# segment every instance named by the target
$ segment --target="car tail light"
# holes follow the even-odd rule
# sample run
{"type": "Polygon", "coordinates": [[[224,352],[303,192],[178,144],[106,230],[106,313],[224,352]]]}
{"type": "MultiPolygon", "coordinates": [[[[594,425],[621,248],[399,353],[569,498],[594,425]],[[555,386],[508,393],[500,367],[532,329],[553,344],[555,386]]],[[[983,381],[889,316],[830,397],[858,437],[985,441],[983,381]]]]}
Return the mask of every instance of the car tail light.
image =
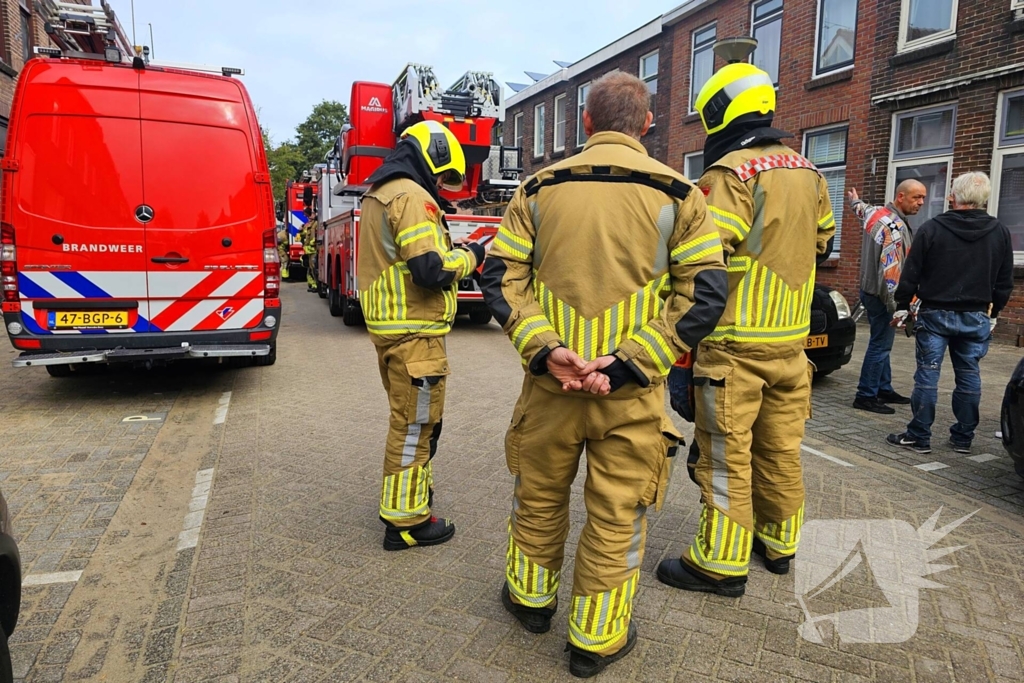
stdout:
{"type": "Polygon", "coordinates": [[[42,349],[41,339],[14,339],[12,342],[15,348],[22,349],[42,349]]]}
{"type": "Polygon", "coordinates": [[[264,231],[263,236],[264,284],[264,299],[278,298],[280,290],[280,261],[276,241],[276,231],[273,227],[264,231]]]}
{"type": "Polygon", "coordinates": [[[2,300],[6,302],[19,302],[19,297],[16,256],[15,233],[13,225],[6,223],[0,223],[0,281],[3,293],[2,300]]]}
{"type": "Polygon", "coordinates": [[[272,331],[262,331],[258,332],[253,332],[249,334],[250,341],[263,341],[271,339],[272,335],[272,331]]]}

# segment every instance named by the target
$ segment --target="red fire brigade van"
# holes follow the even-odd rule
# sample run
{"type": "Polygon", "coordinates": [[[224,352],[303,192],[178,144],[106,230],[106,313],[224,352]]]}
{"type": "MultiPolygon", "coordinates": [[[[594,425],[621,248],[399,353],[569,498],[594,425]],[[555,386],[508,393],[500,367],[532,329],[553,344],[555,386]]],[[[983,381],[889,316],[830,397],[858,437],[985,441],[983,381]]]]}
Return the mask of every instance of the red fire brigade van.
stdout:
{"type": "Polygon", "coordinates": [[[225,68],[223,76],[142,63],[112,63],[99,59],[70,59],[57,56],[29,60],[20,76],[14,99],[2,175],[0,225],[3,318],[11,343],[23,352],[14,362],[15,367],[46,366],[52,375],[67,375],[78,363],[111,362],[151,363],[191,357],[253,358],[256,365],[272,365],[281,315],[279,266],[270,178],[255,112],[245,88],[225,68]]]}

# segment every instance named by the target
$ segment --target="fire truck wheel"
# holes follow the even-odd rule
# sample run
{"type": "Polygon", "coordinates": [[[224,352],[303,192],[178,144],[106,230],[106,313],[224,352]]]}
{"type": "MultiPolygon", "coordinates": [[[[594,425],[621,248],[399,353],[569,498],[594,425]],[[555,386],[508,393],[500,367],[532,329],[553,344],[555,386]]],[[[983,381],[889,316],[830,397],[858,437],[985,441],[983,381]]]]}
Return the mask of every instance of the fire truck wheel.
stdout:
{"type": "Polygon", "coordinates": [[[478,308],[472,310],[469,314],[470,322],[477,325],[483,325],[487,324],[491,321],[492,316],[489,310],[485,308],[478,308]]]}
{"type": "Polygon", "coordinates": [[[253,364],[258,367],[270,366],[276,364],[276,344],[271,345],[269,354],[265,356],[255,356],[253,360],[253,364]]]}
{"type": "Polygon", "coordinates": [[[344,305],[343,323],[350,327],[359,325],[363,323],[363,317],[361,307],[358,301],[345,300],[344,305]]]}
{"type": "Polygon", "coordinates": [[[317,283],[317,291],[318,297],[322,299],[326,299],[328,295],[328,289],[326,284],[318,280],[317,283]]]}
{"type": "Polygon", "coordinates": [[[336,317],[342,316],[345,310],[345,301],[339,289],[328,289],[328,305],[331,316],[336,317]]]}
{"type": "Polygon", "coordinates": [[[49,365],[45,366],[48,373],[51,377],[62,378],[71,376],[73,372],[70,364],[60,364],[58,365],[49,365]]]}

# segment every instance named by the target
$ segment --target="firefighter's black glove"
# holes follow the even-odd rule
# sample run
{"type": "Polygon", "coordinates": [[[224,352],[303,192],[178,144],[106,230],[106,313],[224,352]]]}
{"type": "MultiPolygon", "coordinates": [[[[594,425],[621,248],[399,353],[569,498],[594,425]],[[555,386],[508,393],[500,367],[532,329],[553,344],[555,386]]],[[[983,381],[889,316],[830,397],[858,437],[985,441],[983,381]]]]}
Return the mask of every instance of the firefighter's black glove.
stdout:
{"type": "Polygon", "coordinates": [[[483,245],[473,242],[469,242],[458,246],[472,253],[476,258],[476,262],[478,266],[483,263],[486,253],[483,245]]]}
{"type": "Polygon", "coordinates": [[[608,377],[610,381],[610,393],[615,391],[630,382],[637,382],[636,374],[632,371],[627,363],[617,357],[612,363],[600,371],[608,377]]]}

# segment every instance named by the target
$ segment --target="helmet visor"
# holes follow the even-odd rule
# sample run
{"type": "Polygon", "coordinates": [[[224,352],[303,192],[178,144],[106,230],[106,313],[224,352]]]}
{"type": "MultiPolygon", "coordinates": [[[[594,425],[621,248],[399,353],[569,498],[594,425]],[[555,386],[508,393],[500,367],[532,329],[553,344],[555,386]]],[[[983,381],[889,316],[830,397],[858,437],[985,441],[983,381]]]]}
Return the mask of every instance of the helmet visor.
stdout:
{"type": "Polygon", "coordinates": [[[461,190],[464,184],[464,178],[459,172],[453,169],[445,170],[441,175],[441,182],[444,189],[455,192],[461,190]]]}

